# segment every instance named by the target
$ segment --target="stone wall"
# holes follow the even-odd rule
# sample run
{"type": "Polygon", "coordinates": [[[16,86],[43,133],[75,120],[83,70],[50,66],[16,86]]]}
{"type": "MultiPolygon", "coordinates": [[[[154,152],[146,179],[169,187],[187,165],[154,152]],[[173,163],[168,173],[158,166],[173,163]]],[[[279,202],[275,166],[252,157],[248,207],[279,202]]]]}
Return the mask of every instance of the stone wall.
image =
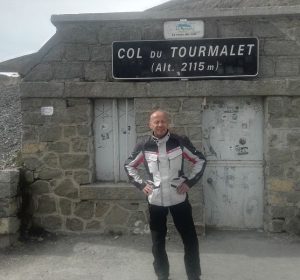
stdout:
{"type": "Polygon", "coordinates": [[[22,99],[23,130],[22,139],[22,152],[25,171],[25,181],[27,185],[27,191],[32,199],[29,211],[33,217],[35,224],[50,230],[62,230],[66,225],[66,217],[70,217],[73,213],[71,209],[75,208],[79,200],[79,185],[91,183],[93,174],[93,156],[92,129],[91,125],[92,121],[92,107],[89,99],[39,99],[22,99]],[[40,113],[43,106],[53,106],[54,112],[52,116],[45,116],[40,113]]]}
{"type": "MultiPolygon", "coordinates": [[[[147,213],[143,199],[134,192],[129,191],[129,197],[122,199],[115,197],[115,193],[122,193],[127,187],[115,185],[94,185],[93,119],[93,98],[135,98],[136,126],[138,136],[147,133],[147,118],[150,108],[161,107],[170,111],[173,130],[179,133],[188,135],[196,146],[201,149],[201,106],[204,96],[262,96],[266,98],[266,138],[265,157],[266,163],[265,220],[267,229],[273,231],[285,230],[296,231],[292,226],[297,218],[299,206],[296,201],[298,176],[297,159],[299,144],[296,139],[298,132],[296,128],[299,114],[294,109],[298,101],[288,96],[298,96],[300,87],[299,72],[300,51],[299,46],[300,39],[299,20],[297,16],[254,17],[241,17],[213,18],[205,19],[205,38],[212,38],[257,36],[260,42],[259,77],[250,79],[131,82],[113,81],[111,73],[111,42],[121,40],[163,40],[163,20],[120,20],[55,22],[58,29],[56,34],[40,52],[40,60],[28,73],[24,78],[21,85],[22,96],[23,134],[22,150],[28,191],[32,199],[30,211],[34,223],[52,231],[101,232],[109,230],[135,231],[135,223],[146,225],[147,213]],[[42,106],[54,106],[54,116],[41,116],[42,106]],[[285,162],[285,167],[279,166],[277,162],[285,162]],[[288,158],[290,154],[293,161],[287,164],[288,158]],[[94,197],[90,195],[82,195],[87,192],[94,193],[94,197]],[[283,113],[287,105],[292,108],[283,113]],[[284,150],[290,153],[282,152],[282,145],[286,145],[284,150]]],[[[204,225],[202,191],[200,183],[197,194],[192,194],[197,223],[200,227],[204,225]]]]}
{"type": "Polygon", "coordinates": [[[12,244],[17,240],[19,236],[19,232],[20,222],[18,216],[17,216],[20,203],[18,186],[19,186],[19,170],[5,169],[7,170],[0,170],[0,248],[6,247],[12,244]]]}
{"type": "Polygon", "coordinates": [[[266,98],[266,155],[266,183],[265,187],[266,209],[266,229],[275,232],[287,231],[300,234],[300,113],[300,97],[276,97],[276,98],[266,98]]]}

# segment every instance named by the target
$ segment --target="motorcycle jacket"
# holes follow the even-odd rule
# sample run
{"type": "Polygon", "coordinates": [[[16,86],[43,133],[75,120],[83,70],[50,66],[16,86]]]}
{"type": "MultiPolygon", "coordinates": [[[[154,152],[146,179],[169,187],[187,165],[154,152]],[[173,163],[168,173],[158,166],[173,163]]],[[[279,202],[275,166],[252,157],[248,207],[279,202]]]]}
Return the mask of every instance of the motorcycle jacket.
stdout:
{"type": "Polygon", "coordinates": [[[190,188],[202,177],[206,164],[206,160],[203,154],[197,150],[186,136],[181,136],[174,134],[168,132],[163,138],[157,138],[152,135],[144,137],[136,146],[133,152],[124,164],[125,170],[131,183],[141,190],[148,184],[152,186],[153,190],[151,194],[147,197],[150,204],[162,206],[168,206],[175,205],[186,200],[186,194],[178,194],[177,189],[184,181],[190,188]],[[188,160],[192,165],[191,170],[187,176],[184,174],[184,160],[188,160]],[[144,176],[139,168],[142,163],[144,166],[144,176]]]}

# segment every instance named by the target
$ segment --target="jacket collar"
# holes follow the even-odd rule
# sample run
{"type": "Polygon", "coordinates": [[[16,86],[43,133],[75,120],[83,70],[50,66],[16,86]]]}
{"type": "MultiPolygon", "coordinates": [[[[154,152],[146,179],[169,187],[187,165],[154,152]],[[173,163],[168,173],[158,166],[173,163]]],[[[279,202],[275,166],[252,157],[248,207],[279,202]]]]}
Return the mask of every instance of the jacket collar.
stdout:
{"type": "Polygon", "coordinates": [[[157,143],[155,144],[160,145],[167,142],[169,140],[170,136],[170,132],[168,131],[164,137],[160,138],[155,137],[152,133],[152,139],[157,143]]]}

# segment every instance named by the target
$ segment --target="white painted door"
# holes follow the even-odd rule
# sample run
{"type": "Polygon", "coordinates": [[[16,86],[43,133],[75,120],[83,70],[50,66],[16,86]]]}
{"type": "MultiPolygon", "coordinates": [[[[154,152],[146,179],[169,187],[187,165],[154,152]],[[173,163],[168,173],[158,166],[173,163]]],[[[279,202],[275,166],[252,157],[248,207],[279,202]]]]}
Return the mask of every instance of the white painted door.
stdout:
{"type": "Polygon", "coordinates": [[[252,98],[242,97],[240,98],[208,98],[207,103],[204,107],[203,118],[203,141],[204,151],[208,160],[208,164],[204,174],[205,216],[207,225],[225,228],[261,228],[263,220],[263,113],[262,99],[257,98],[252,98]]]}
{"type": "Polygon", "coordinates": [[[111,181],[118,182],[127,180],[127,175],[125,174],[123,166],[126,159],[134,148],[136,139],[133,100],[123,99],[101,99],[95,101],[95,120],[94,124],[95,142],[95,146],[96,176],[99,181],[111,181]]]}

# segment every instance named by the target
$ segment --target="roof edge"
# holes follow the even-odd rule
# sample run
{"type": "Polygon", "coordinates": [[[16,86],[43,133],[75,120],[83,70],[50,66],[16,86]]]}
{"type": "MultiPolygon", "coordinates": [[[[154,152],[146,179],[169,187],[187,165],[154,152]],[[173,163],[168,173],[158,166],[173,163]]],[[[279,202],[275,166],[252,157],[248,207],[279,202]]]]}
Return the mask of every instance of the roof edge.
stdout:
{"type": "Polygon", "coordinates": [[[161,11],[153,12],[155,11],[133,12],[110,13],[80,14],[71,14],[51,15],[51,21],[55,26],[62,23],[81,22],[108,21],[142,20],[168,19],[181,18],[187,19],[196,18],[216,18],[250,16],[262,16],[295,15],[300,15],[300,4],[295,6],[283,6],[261,7],[228,8],[220,9],[208,9],[199,11],[193,10],[188,12],[174,11],[163,12],[161,11]]]}

